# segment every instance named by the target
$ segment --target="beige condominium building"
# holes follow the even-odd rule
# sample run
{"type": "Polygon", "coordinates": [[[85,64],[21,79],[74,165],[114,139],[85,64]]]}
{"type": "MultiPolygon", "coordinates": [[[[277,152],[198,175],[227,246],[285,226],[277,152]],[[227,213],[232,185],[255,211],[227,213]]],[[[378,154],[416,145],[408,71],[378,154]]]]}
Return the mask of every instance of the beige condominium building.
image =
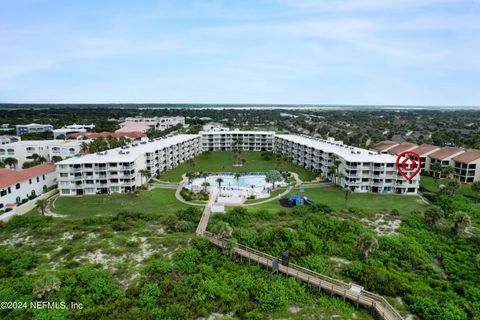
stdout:
{"type": "Polygon", "coordinates": [[[474,149],[470,149],[452,158],[454,165],[454,176],[461,182],[469,183],[480,180],[480,150],[474,149]]]}
{"type": "Polygon", "coordinates": [[[468,183],[480,180],[480,150],[476,149],[470,149],[466,150],[462,148],[454,147],[439,147],[434,145],[424,144],[418,146],[410,142],[398,143],[389,140],[382,141],[372,146],[372,149],[379,152],[390,154],[399,154],[399,151],[411,150],[419,155],[422,163],[422,170],[437,178],[444,178],[440,170],[434,170],[438,163],[442,167],[450,166],[454,168],[454,173],[453,177],[461,182],[468,183]]]}

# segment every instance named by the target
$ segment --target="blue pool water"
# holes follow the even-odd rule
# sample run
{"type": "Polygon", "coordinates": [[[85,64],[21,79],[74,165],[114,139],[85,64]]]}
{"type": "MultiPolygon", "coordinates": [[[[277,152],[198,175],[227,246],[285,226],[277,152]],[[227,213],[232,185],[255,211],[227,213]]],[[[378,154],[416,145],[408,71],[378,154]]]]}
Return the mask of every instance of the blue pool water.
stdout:
{"type": "MultiPolygon", "coordinates": [[[[264,186],[266,185],[265,176],[248,176],[240,177],[238,183],[237,180],[232,176],[221,176],[222,180],[223,178],[222,186],[235,186],[239,185],[241,187],[251,187],[252,185],[256,187],[260,186],[264,186]]],[[[216,181],[218,177],[212,177],[208,179],[208,181],[212,186],[218,186],[218,183],[216,181]]]]}

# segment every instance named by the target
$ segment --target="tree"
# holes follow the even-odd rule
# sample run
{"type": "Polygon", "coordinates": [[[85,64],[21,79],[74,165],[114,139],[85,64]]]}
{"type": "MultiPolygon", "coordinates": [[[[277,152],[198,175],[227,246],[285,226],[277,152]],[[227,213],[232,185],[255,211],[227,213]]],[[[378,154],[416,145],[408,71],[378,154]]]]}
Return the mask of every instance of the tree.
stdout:
{"type": "Polygon", "coordinates": [[[444,166],[446,167],[442,167],[440,172],[443,177],[450,179],[453,177],[453,173],[455,172],[453,167],[451,166],[444,166]]]}
{"type": "Polygon", "coordinates": [[[229,257],[233,257],[231,256],[235,253],[235,249],[238,244],[238,242],[236,238],[231,237],[227,239],[224,242],[224,248],[226,251],[229,257]]]}
{"type": "Polygon", "coordinates": [[[216,179],[217,185],[218,183],[219,188],[221,188],[221,184],[222,184],[224,180],[223,179],[219,177],[219,178],[216,179]]]}
{"type": "Polygon", "coordinates": [[[203,185],[205,192],[210,185],[211,184],[207,181],[206,181],[202,183],[202,187],[203,185]]]}
{"type": "Polygon", "coordinates": [[[4,162],[0,160],[0,168],[5,168],[6,164],[4,162]]]}
{"type": "Polygon", "coordinates": [[[369,233],[364,234],[359,237],[357,244],[360,250],[361,250],[363,254],[365,259],[367,259],[370,252],[372,252],[378,249],[379,247],[378,241],[374,235],[369,233]]]}
{"type": "Polygon", "coordinates": [[[466,213],[462,211],[459,211],[454,214],[453,218],[454,226],[454,231],[455,235],[458,235],[466,230],[471,224],[471,220],[470,216],[466,213]]]}
{"type": "Polygon", "coordinates": [[[454,195],[459,191],[461,186],[459,181],[453,179],[449,179],[451,180],[448,180],[446,185],[444,189],[450,197],[454,195]]]}
{"type": "Polygon", "coordinates": [[[60,284],[61,284],[60,280],[51,273],[46,273],[46,274],[35,282],[33,290],[33,295],[38,298],[43,298],[47,300],[48,300],[51,294],[59,290],[60,288],[60,284]]]}
{"type": "Polygon", "coordinates": [[[7,165],[8,165],[10,169],[16,169],[16,164],[17,166],[18,160],[16,158],[10,157],[6,157],[8,158],[5,158],[3,162],[7,165]]]}
{"type": "Polygon", "coordinates": [[[89,143],[88,143],[84,141],[82,143],[81,141],[80,148],[83,153],[88,153],[89,151],[89,143]]]}
{"type": "Polygon", "coordinates": [[[348,208],[348,203],[349,197],[351,193],[352,192],[350,188],[345,188],[343,189],[344,193],[345,207],[346,208],[348,208]]]}
{"type": "Polygon", "coordinates": [[[54,156],[53,156],[51,160],[55,163],[63,160],[61,156],[56,155],[54,156]]]}
{"type": "Polygon", "coordinates": [[[440,171],[441,173],[442,167],[442,166],[439,162],[435,162],[430,166],[430,170],[436,173],[439,173],[439,175],[438,176],[434,175],[435,183],[437,183],[438,179],[440,176],[440,171]]]}
{"type": "Polygon", "coordinates": [[[480,196],[480,181],[476,181],[472,183],[471,187],[472,191],[475,191],[473,192],[477,193],[477,196],[480,196]]]}
{"type": "Polygon", "coordinates": [[[150,177],[150,171],[146,169],[143,169],[138,172],[140,173],[142,180],[142,185],[144,185],[148,182],[148,178],[150,177]],[[146,178],[145,184],[143,182],[143,178],[146,178]]]}
{"type": "Polygon", "coordinates": [[[45,211],[47,207],[48,203],[49,202],[45,199],[38,199],[36,202],[36,207],[41,213],[43,217],[45,215],[45,211]]]}
{"type": "Polygon", "coordinates": [[[442,209],[440,207],[436,206],[431,206],[426,210],[424,214],[426,223],[430,225],[431,226],[435,226],[440,219],[444,217],[444,213],[442,209]]]}
{"type": "Polygon", "coordinates": [[[234,177],[237,181],[237,186],[239,189],[239,180],[241,176],[241,175],[240,173],[236,173],[235,172],[234,177]]]}
{"type": "Polygon", "coordinates": [[[212,234],[214,234],[217,238],[222,239],[224,239],[230,236],[233,232],[233,230],[231,226],[226,222],[221,221],[213,226],[212,229],[212,234]]]}
{"type": "Polygon", "coordinates": [[[266,181],[272,183],[273,187],[274,190],[275,188],[275,183],[283,180],[283,176],[281,174],[278,170],[269,170],[266,174],[266,181]]]}
{"type": "Polygon", "coordinates": [[[188,178],[188,183],[191,183],[192,178],[195,177],[195,173],[192,171],[190,171],[186,173],[186,177],[188,178]]]}

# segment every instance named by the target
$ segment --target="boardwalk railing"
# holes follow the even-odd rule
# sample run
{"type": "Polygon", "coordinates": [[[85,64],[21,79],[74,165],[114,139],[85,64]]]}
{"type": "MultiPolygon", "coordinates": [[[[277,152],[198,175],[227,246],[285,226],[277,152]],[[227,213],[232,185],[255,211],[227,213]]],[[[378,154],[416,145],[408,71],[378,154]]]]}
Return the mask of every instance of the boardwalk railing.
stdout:
{"type": "MultiPolygon", "coordinates": [[[[357,291],[352,290],[352,285],[346,283],[340,280],[332,278],[314,271],[305,268],[289,262],[288,266],[279,265],[279,272],[292,276],[300,280],[316,286],[320,289],[328,290],[331,294],[335,294],[341,296],[354,302],[371,308],[384,319],[389,320],[403,320],[402,316],[388,302],[385,298],[379,295],[369,292],[365,290],[357,291]]],[[[241,244],[238,244],[229,249],[242,257],[271,268],[276,257],[246,246],[241,244]]],[[[200,236],[204,237],[212,243],[222,248],[226,247],[225,242],[214,237],[211,233],[204,231],[200,236]]]]}
{"type": "MultiPolygon", "coordinates": [[[[305,268],[289,262],[288,266],[281,264],[278,265],[278,271],[287,275],[294,277],[311,285],[317,286],[319,290],[323,289],[329,291],[332,295],[335,294],[354,302],[370,308],[386,320],[403,320],[402,316],[388,302],[384,297],[362,289],[358,290],[360,287],[353,285],[344,282],[305,268]]],[[[206,239],[220,248],[228,250],[257,263],[273,269],[273,263],[276,257],[246,246],[241,244],[237,244],[230,247],[224,240],[217,239],[210,232],[206,231],[211,213],[211,207],[216,200],[217,192],[212,192],[209,202],[205,208],[196,231],[197,235],[206,239]]]]}

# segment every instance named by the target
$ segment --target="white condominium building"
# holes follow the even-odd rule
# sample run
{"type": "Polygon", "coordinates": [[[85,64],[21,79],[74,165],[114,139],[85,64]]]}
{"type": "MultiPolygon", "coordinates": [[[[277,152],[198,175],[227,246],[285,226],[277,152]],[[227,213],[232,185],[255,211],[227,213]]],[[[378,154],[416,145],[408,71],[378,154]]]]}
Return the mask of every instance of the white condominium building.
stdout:
{"type": "Polygon", "coordinates": [[[174,136],[136,143],[126,146],[102,152],[74,157],[57,163],[58,185],[61,195],[68,196],[90,194],[107,194],[133,191],[144,183],[151,177],[175,167],[189,159],[193,158],[201,152],[201,139],[199,135],[190,135],[184,134],[174,136]],[[145,177],[144,170],[148,171],[149,175],[145,177]]]}
{"type": "Polygon", "coordinates": [[[88,131],[86,130],[90,130],[95,128],[95,124],[86,125],[82,125],[72,124],[74,125],[69,125],[61,128],[53,130],[53,135],[54,139],[61,138],[61,137],[66,138],[68,134],[73,133],[84,133],[88,131]]]}
{"type": "Polygon", "coordinates": [[[49,124],[41,124],[31,123],[33,124],[21,125],[16,125],[16,135],[19,136],[30,133],[35,133],[52,132],[53,130],[53,126],[49,124]]]}
{"type": "Polygon", "coordinates": [[[216,151],[231,150],[237,148],[245,150],[262,151],[273,151],[274,143],[274,132],[266,131],[244,131],[235,130],[231,131],[204,131],[200,132],[202,139],[202,145],[203,151],[216,151]]]}
{"type": "Polygon", "coordinates": [[[0,145],[0,160],[3,160],[7,158],[15,158],[17,162],[16,168],[21,168],[25,162],[31,161],[31,156],[34,154],[44,157],[47,161],[51,161],[53,156],[60,156],[65,158],[73,156],[80,152],[80,147],[81,141],[75,140],[66,141],[60,140],[24,140],[13,143],[0,145]]]}
{"type": "Polygon", "coordinates": [[[153,128],[158,131],[162,131],[168,129],[177,125],[185,125],[185,117],[179,116],[173,117],[127,117],[121,125],[121,128],[116,132],[135,132],[133,131],[146,132],[149,128],[153,128]]]}
{"type": "Polygon", "coordinates": [[[336,141],[318,139],[306,136],[292,135],[275,135],[275,152],[285,156],[295,163],[313,171],[330,180],[342,187],[349,188],[355,192],[393,193],[398,194],[416,194],[419,186],[419,175],[408,181],[396,171],[396,156],[379,153],[342,144],[336,141]],[[338,169],[332,169],[336,158],[339,162],[338,169]]]}

